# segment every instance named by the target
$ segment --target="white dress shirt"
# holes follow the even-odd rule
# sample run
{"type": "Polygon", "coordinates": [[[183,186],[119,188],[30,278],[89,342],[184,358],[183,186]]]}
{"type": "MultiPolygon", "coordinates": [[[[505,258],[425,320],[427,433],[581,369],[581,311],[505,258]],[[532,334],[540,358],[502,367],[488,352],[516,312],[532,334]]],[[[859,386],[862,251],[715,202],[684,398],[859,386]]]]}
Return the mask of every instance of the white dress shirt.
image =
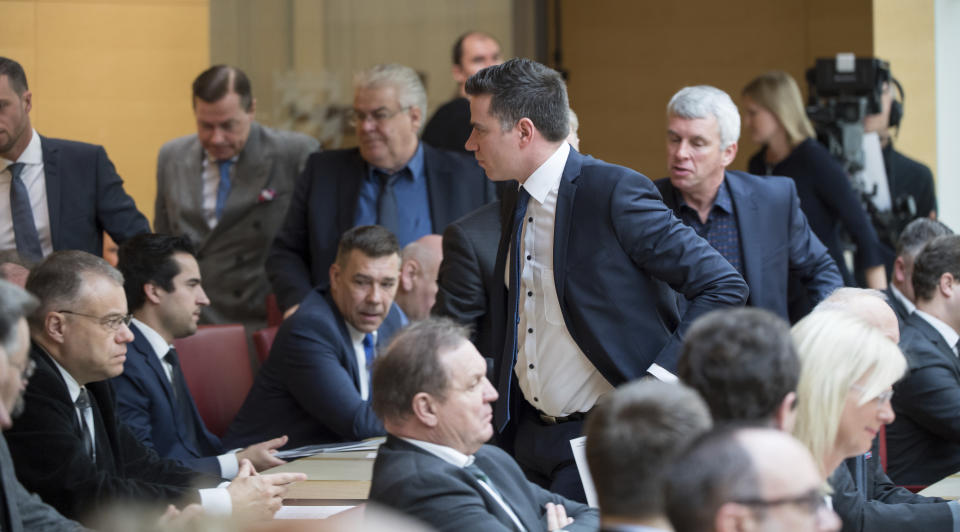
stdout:
{"type": "Polygon", "coordinates": [[[37,231],[39,236],[42,253],[45,257],[53,251],[46,188],[41,141],[39,134],[33,129],[31,140],[16,162],[0,157],[0,194],[0,250],[16,250],[16,246],[10,200],[10,191],[12,176],[8,166],[15,162],[24,163],[20,176],[27,190],[37,231]]]}
{"type": "Polygon", "coordinates": [[[916,307],[914,303],[907,298],[901,291],[899,291],[895,285],[892,284],[890,285],[891,291],[896,299],[902,304],[907,311],[908,314],[912,314],[916,311],[916,307]]]}
{"type": "MultiPolygon", "coordinates": [[[[204,218],[211,230],[215,228],[218,223],[218,219],[216,215],[216,208],[218,192],[220,184],[220,176],[219,161],[213,158],[204,151],[204,156],[202,165],[203,201],[203,208],[204,218]]],[[[230,159],[233,163],[230,167],[230,177],[232,183],[236,174],[236,166],[238,155],[230,159]]]]}
{"type": "MultiPolygon", "coordinates": [[[[173,387],[173,366],[164,359],[166,355],[173,346],[167,343],[160,334],[138,319],[134,318],[133,322],[142,333],[145,339],[150,345],[154,354],[159,361],[167,378],[168,383],[173,387]]],[[[220,474],[222,478],[231,479],[237,475],[239,467],[236,450],[217,456],[220,468],[220,474]]]]}
{"type": "MultiPolygon", "coordinates": [[[[361,398],[365,401],[369,399],[369,373],[367,367],[365,350],[363,344],[363,340],[366,334],[356,329],[346,321],[344,321],[350,335],[357,362],[360,387],[361,398]]],[[[373,337],[374,349],[376,349],[377,335],[377,331],[373,331],[373,337]]]]}
{"type": "Polygon", "coordinates": [[[952,327],[941,320],[930,314],[918,309],[916,309],[914,313],[923,319],[935,329],[939,333],[956,356],[957,354],[957,341],[960,340],[960,335],[952,327]]]}
{"type": "MultiPolygon", "coordinates": [[[[475,457],[466,455],[450,447],[442,445],[410,438],[400,438],[405,441],[419,447],[456,467],[461,468],[469,466],[475,462],[475,457]]],[[[519,530],[526,530],[517,516],[510,506],[502,498],[499,493],[488,484],[481,479],[477,479],[478,483],[495,499],[510,517],[519,530]]]]}

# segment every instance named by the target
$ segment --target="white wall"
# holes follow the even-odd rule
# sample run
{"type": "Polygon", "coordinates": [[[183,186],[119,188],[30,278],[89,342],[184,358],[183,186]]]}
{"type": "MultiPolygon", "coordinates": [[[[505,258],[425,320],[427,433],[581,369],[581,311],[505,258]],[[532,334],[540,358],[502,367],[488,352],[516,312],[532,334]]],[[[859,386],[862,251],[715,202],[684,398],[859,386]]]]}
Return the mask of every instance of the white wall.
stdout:
{"type": "Polygon", "coordinates": [[[960,231],[960,167],[960,34],[957,30],[960,26],[960,0],[936,0],[935,11],[936,85],[937,131],[937,190],[940,220],[956,231],[960,231]]]}

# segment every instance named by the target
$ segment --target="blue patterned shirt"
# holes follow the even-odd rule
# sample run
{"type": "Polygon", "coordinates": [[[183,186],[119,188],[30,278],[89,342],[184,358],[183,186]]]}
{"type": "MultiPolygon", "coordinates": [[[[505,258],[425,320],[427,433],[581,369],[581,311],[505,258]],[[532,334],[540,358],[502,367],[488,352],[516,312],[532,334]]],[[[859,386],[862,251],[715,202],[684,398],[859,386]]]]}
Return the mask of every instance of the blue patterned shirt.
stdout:
{"type": "Polygon", "coordinates": [[[678,190],[675,192],[681,220],[687,225],[691,227],[728,261],[740,274],[744,275],[741,246],[737,222],[732,201],[725,180],[719,188],[706,222],[702,224],[696,210],[686,204],[678,190]]]}
{"type": "MultiPolygon", "coordinates": [[[[400,226],[396,234],[401,248],[425,235],[433,232],[427,186],[425,174],[424,151],[422,143],[403,169],[399,170],[400,178],[392,185],[397,201],[400,226]]],[[[375,174],[378,170],[369,164],[368,169],[360,188],[354,224],[358,226],[363,225],[371,225],[379,223],[377,205],[381,190],[381,181],[375,174]]]]}

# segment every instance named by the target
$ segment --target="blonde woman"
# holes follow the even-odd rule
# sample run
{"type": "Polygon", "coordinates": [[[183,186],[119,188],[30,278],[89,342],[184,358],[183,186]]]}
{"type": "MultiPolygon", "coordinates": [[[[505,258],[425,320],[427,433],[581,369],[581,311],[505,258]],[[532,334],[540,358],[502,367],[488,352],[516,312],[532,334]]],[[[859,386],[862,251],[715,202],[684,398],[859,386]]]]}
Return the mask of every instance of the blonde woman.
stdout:
{"type": "Polygon", "coordinates": [[[746,86],[741,97],[745,127],[753,142],[763,146],[749,161],[749,172],[758,175],[775,175],[791,177],[795,181],[802,208],[813,231],[828,249],[843,274],[847,285],[854,286],[853,277],[845,266],[842,247],[836,233],[837,223],[842,223],[857,245],[858,266],[865,268],[866,283],[870,288],[885,289],[886,281],[880,245],[877,235],[841,166],[815,138],[815,132],[806,114],[799,88],[793,78],[785,72],[773,71],[757,77],[746,86]]]}
{"type": "Polygon", "coordinates": [[[870,451],[873,439],[882,426],[893,421],[894,415],[890,402],[893,384],[903,376],[907,366],[906,361],[896,344],[875,327],[846,312],[835,310],[817,310],[796,324],[791,332],[801,363],[800,377],[797,392],[797,419],[794,434],[811,452],[820,467],[821,478],[828,480],[833,492],[833,507],[843,521],[843,531],[908,531],[953,530],[952,504],[936,498],[923,497],[894,486],[877,465],[878,459],[868,460],[862,455],[870,451]]]}

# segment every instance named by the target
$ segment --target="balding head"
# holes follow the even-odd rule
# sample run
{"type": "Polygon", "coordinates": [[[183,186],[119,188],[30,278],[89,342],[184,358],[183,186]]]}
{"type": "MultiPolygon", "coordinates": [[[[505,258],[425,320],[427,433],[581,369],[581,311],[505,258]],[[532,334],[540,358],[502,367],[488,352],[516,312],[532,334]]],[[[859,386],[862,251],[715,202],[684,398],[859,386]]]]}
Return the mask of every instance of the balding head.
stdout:
{"type": "Polygon", "coordinates": [[[885,336],[895,343],[899,343],[900,335],[898,320],[895,313],[888,303],[884,294],[878,290],[847,287],[843,287],[834,291],[830,296],[815,307],[814,311],[831,310],[837,310],[851,314],[863,320],[880,331],[885,336]]]}
{"type": "Polygon", "coordinates": [[[442,236],[433,234],[428,234],[415,241],[408,244],[402,251],[402,260],[400,282],[396,298],[396,302],[411,320],[416,321],[427,318],[435,302],[438,286],[437,282],[439,267],[442,260],[442,236]]]}

